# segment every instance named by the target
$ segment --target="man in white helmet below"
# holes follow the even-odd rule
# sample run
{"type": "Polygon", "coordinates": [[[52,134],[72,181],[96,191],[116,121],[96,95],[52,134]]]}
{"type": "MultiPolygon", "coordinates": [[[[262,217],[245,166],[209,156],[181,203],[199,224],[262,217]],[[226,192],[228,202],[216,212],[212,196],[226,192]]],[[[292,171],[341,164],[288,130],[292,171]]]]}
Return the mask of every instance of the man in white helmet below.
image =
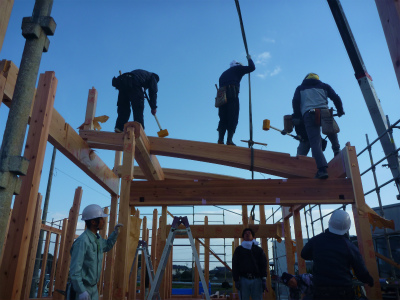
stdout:
{"type": "Polygon", "coordinates": [[[329,221],[329,228],[322,233],[310,239],[302,250],[301,256],[304,260],[313,260],[313,266],[314,300],[340,299],[345,300],[355,298],[352,282],[353,276],[350,269],[354,269],[355,274],[359,280],[372,287],[375,282],[367,270],[358,248],[350,242],[346,235],[351,225],[350,217],[348,213],[342,210],[335,210],[329,221]]]}
{"type": "Polygon", "coordinates": [[[122,224],[117,224],[107,240],[100,237],[98,230],[104,229],[105,223],[104,218],[108,216],[98,204],[92,204],[85,207],[82,213],[82,220],[85,221],[87,229],[77,238],[73,244],[70,252],[71,256],[70,272],[69,274],[73,289],[76,294],[71,293],[69,299],[84,300],[98,300],[98,295],[97,284],[100,278],[103,258],[103,253],[111,250],[115,243],[119,234],[119,230],[122,224]]]}

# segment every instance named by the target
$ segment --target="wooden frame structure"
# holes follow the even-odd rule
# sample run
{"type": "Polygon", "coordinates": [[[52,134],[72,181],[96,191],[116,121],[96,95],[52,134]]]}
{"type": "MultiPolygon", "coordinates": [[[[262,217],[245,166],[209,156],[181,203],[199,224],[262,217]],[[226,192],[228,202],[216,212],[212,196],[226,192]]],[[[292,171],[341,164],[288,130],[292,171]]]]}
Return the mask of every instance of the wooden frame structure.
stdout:
{"type": "MultiPolygon", "coordinates": [[[[267,238],[285,238],[288,271],[294,273],[294,255],[302,250],[302,236],[299,212],[306,204],[352,204],[359,247],[368,269],[377,283],[373,288],[366,287],[369,299],[381,299],[378,273],[370,228],[367,215],[362,213],[365,203],[357,159],[354,147],[348,144],[329,164],[330,178],[325,181],[312,179],[315,169],[314,159],[307,157],[292,157],[288,154],[254,149],[254,170],[268,174],[280,176],[285,179],[251,180],[205,173],[161,168],[156,155],[195,160],[246,169],[250,163],[250,150],[246,148],[166,138],[147,137],[139,123],[133,122],[126,124],[124,133],[117,133],[93,131],[91,125],[95,115],[97,92],[93,87],[89,93],[84,129],[78,135],[53,107],[57,79],[53,71],[41,75],[33,107],[27,143],[33,145],[25,155],[31,158],[28,174],[23,181],[22,194],[17,197],[25,200],[16,201],[10,218],[9,233],[0,267],[0,299],[27,299],[30,286],[30,278],[32,270],[32,256],[36,249],[38,233],[40,228],[48,232],[45,249],[48,249],[49,234],[56,233],[57,237],[58,265],[53,263],[51,278],[56,278],[56,289],[65,289],[69,265],[69,250],[76,236],[75,232],[82,190],[77,188],[69,218],[64,220],[61,231],[38,223],[41,197],[37,195],[41,169],[47,140],[92,178],[110,194],[111,200],[109,234],[117,221],[117,208],[119,223],[128,224],[130,214],[139,214],[136,208],[146,206],[162,206],[162,213],[159,221],[156,209],[153,214],[151,251],[153,264],[156,268],[169,230],[167,222],[168,206],[191,205],[242,205],[243,225],[208,225],[207,218],[204,225],[192,225],[192,231],[196,241],[196,247],[200,247],[200,238],[204,238],[205,253],[209,254],[210,238],[233,238],[237,247],[242,230],[246,225],[254,228],[262,242],[262,246],[268,257],[267,238]],[[266,224],[264,205],[280,205],[284,207],[283,223],[266,224]],[[117,151],[113,171],[94,153],[93,148],[117,151]],[[247,205],[260,205],[260,224],[256,225],[248,220],[247,205]],[[290,231],[290,220],[292,216],[295,230],[296,251],[293,246],[290,231]],[[147,181],[132,181],[134,177],[147,181]],[[117,203],[119,194],[120,198],[119,209],[117,203]],[[121,188],[119,192],[119,177],[121,181],[121,188]],[[139,166],[134,166],[135,160],[139,166]]],[[[124,300],[129,289],[128,299],[143,298],[145,286],[141,286],[141,293],[136,295],[135,280],[130,283],[126,269],[127,253],[128,226],[123,226],[115,250],[110,251],[105,259],[104,282],[99,289],[105,299],[124,300]]],[[[6,105],[11,104],[14,80],[18,70],[12,62],[2,61],[3,71],[0,75],[3,93],[1,98],[6,105]]],[[[160,290],[162,299],[171,298],[172,276],[172,262],[171,258],[160,290]]],[[[147,219],[143,219],[142,238],[148,239],[147,219]]],[[[305,272],[305,263],[299,256],[299,271],[305,272]]],[[[53,299],[63,299],[59,293],[53,293],[53,299]]],[[[207,279],[209,259],[206,259],[205,273],[207,279]]],[[[265,299],[273,299],[273,294],[265,294],[265,299]]],[[[193,298],[199,295],[197,287],[193,298]]],[[[270,276],[267,284],[271,290],[270,276]]],[[[195,278],[195,284],[198,288],[198,278],[195,278]]]]}

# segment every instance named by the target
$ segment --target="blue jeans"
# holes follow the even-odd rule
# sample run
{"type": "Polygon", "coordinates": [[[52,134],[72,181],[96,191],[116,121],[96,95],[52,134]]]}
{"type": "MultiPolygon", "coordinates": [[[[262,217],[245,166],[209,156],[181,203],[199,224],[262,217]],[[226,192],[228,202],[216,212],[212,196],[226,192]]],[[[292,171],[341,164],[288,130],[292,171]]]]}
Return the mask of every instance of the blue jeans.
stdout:
{"type": "MultiPolygon", "coordinates": [[[[322,150],[321,139],[321,131],[320,126],[315,124],[315,113],[306,112],[303,117],[303,119],[306,129],[312,152],[312,155],[316,162],[318,170],[323,167],[327,167],[328,165],[322,150]]],[[[337,133],[328,135],[328,139],[330,140],[334,154],[338,153],[340,149],[337,133]]]]}
{"type": "Polygon", "coordinates": [[[263,291],[262,284],[262,280],[261,278],[249,279],[242,277],[241,276],[239,280],[240,284],[240,289],[239,294],[240,300],[249,300],[251,295],[252,300],[262,300],[263,291]]]}

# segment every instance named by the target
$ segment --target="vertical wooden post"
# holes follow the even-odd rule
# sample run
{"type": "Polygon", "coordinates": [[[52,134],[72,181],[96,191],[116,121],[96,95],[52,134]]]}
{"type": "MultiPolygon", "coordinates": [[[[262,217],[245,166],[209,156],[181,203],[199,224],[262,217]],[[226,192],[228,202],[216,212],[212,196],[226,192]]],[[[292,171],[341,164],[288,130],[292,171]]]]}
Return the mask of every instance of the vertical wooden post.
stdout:
{"type": "Polygon", "coordinates": [[[152,229],[151,248],[151,255],[152,263],[154,270],[156,270],[157,260],[158,262],[157,251],[157,232],[158,214],[157,209],[155,209],[153,210],[152,229]]]}
{"type": "Polygon", "coordinates": [[[54,248],[53,257],[52,268],[50,276],[49,285],[49,289],[48,296],[51,297],[53,292],[53,284],[55,276],[56,267],[57,263],[57,259],[59,246],[60,238],[60,234],[56,234],[55,246],[54,248]]]}
{"type": "MultiPolygon", "coordinates": [[[[104,271],[105,266],[105,262],[107,254],[106,252],[103,256],[103,260],[102,264],[101,273],[100,279],[98,283],[98,294],[102,296],[104,284],[104,277],[105,269],[104,271]]],[[[107,232],[108,218],[107,216],[105,219],[105,225],[102,230],[99,231],[99,235],[104,239],[107,237],[106,232],[107,232]]],[[[107,207],[104,208],[104,213],[107,214],[109,214],[109,208],[107,207]]]]}
{"type": "Polygon", "coordinates": [[[10,17],[14,2],[14,0],[3,0],[1,1],[0,2],[0,51],[1,51],[4,40],[8,25],[10,17]]]}
{"type": "Polygon", "coordinates": [[[93,124],[93,120],[95,116],[97,104],[97,98],[98,94],[97,90],[93,87],[89,91],[87,103],[85,118],[85,120],[83,128],[85,130],[93,130],[94,128],[93,124]]]}
{"type": "MultiPolygon", "coordinates": [[[[8,232],[9,227],[12,213],[12,209],[10,209],[10,211],[8,219],[7,226],[5,232],[8,232]]],[[[0,254],[0,264],[1,264],[4,251],[3,250],[0,254]]],[[[7,241],[7,237],[8,233],[5,237],[4,243],[5,245],[7,241]]]]}
{"type": "MultiPolygon", "coordinates": [[[[196,263],[195,265],[194,272],[194,293],[192,296],[192,298],[197,298],[199,295],[199,268],[196,263]]],[[[198,240],[199,239],[195,239],[195,247],[200,259],[200,251],[199,253],[200,248],[200,244],[198,240]]]]}
{"type": "Polygon", "coordinates": [[[128,243],[127,245],[128,233],[130,210],[129,202],[130,198],[130,188],[133,177],[134,160],[135,152],[135,136],[133,127],[128,127],[124,136],[123,163],[121,169],[121,195],[119,209],[119,216],[118,223],[126,225],[121,228],[118,244],[117,242],[115,268],[120,272],[114,272],[114,280],[112,298],[114,300],[124,300],[128,284],[128,278],[129,274],[126,274],[127,257],[128,243]]]}
{"type": "MultiPolygon", "coordinates": [[[[68,278],[68,274],[71,260],[70,250],[72,246],[75,239],[77,225],[82,195],[83,192],[81,187],[78,187],[75,191],[74,199],[73,204],[69,212],[69,214],[67,232],[65,239],[65,243],[63,251],[62,262],[62,267],[60,272],[57,276],[56,282],[56,289],[65,290],[68,278]]],[[[54,293],[53,299],[64,299],[60,293],[54,293]]]]}
{"type": "Polygon", "coordinates": [[[136,250],[138,245],[137,241],[139,240],[141,222],[136,222],[140,218],[140,214],[139,210],[135,210],[134,207],[131,207],[131,214],[134,215],[130,217],[130,223],[135,222],[134,225],[130,224],[130,231],[135,225],[134,243],[132,243],[132,239],[129,243],[128,248],[128,258],[129,256],[128,262],[127,275],[132,269],[132,272],[128,281],[128,286],[129,300],[136,300],[137,296],[137,289],[138,261],[138,257],[133,267],[133,269],[131,268],[134,257],[134,254],[136,250]]]}
{"type": "Polygon", "coordinates": [[[289,218],[285,218],[283,224],[284,222],[284,230],[285,246],[286,251],[287,269],[288,273],[293,274],[295,274],[294,267],[295,262],[294,259],[294,254],[292,241],[291,234],[290,220],[289,218]]]}
{"type": "MultiPolygon", "coordinates": [[[[247,228],[248,226],[248,210],[247,205],[242,205],[242,216],[243,228],[247,228]]],[[[240,242],[244,241],[243,240],[242,236],[240,239],[240,242]]]]}
{"type": "Polygon", "coordinates": [[[293,212],[294,228],[295,231],[296,249],[298,266],[299,274],[303,274],[307,273],[305,260],[301,257],[301,252],[303,248],[303,240],[301,224],[300,212],[298,210],[294,210],[293,212]]]}
{"type": "MultiPolygon", "coordinates": [[[[141,268],[140,287],[140,299],[142,299],[144,300],[145,291],[145,287],[146,269],[146,265],[144,256],[145,256],[143,252],[142,251],[141,260],[141,268]]],[[[145,241],[147,240],[147,218],[148,217],[144,216],[142,222],[142,240],[145,241]]]]}
{"type": "Polygon", "coordinates": [[[30,161],[26,176],[23,177],[22,184],[19,195],[15,197],[14,205],[8,235],[7,244],[5,245],[2,263],[0,267],[0,295],[6,299],[17,299],[21,298],[21,294],[23,279],[27,263],[27,255],[29,248],[29,243],[32,232],[35,209],[44,158],[48,137],[49,128],[51,120],[57,82],[54,72],[48,72],[40,75],[38,90],[36,96],[35,103],[31,118],[24,156],[30,161]]]}
{"type": "MultiPolygon", "coordinates": [[[[56,283],[58,278],[59,278],[62,271],[62,267],[64,251],[67,238],[66,239],[68,228],[68,220],[66,217],[64,220],[63,218],[62,231],[60,238],[61,241],[60,242],[59,253],[58,258],[56,262],[57,266],[56,265],[55,282],[56,283]]],[[[53,296],[54,299],[54,297],[57,293],[56,292],[53,296]]]]}
{"type": "MultiPolygon", "coordinates": [[[[232,243],[232,258],[235,250],[239,245],[239,238],[234,238],[234,241],[232,243]]],[[[233,293],[236,293],[237,291],[234,284],[234,280],[233,282],[233,287],[232,289],[233,293]]]]}
{"type": "MultiPolygon", "coordinates": [[[[204,262],[205,260],[204,267],[204,275],[207,286],[206,288],[208,289],[209,281],[209,277],[210,259],[210,250],[209,252],[210,246],[210,238],[205,238],[204,257],[204,262]]],[[[207,231],[206,227],[208,224],[208,216],[205,216],[204,221],[205,227],[205,231],[207,231]]]]}
{"type": "Polygon", "coordinates": [[[355,204],[352,205],[352,208],[354,219],[357,236],[358,247],[369,272],[374,279],[374,285],[372,288],[366,285],[367,299],[382,299],[382,295],[379,280],[379,274],[376,261],[372,237],[368,215],[360,210],[365,204],[365,200],[356,152],[354,146],[346,146],[345,152],[343,150],[346,169],[346,173],[347,177],[351,178],[352,182],[355,200],[355,204]]]}
{"type": "MultiPolygon", "coordinates": [[[[264,294],[263,298],[266,299],[270,300],[275,299],[273,296],[273,292],[271,284],[270,265],[269,261],[268,242],[267,238],[262,238],[261,241],[261,246],[266,256],[267,262],[267,281],[266,279],[267,284],[267,288],[269,292],[264,294]]],[[[265,225],[266,223],[265,210],[265,206],[260,204],[259,208],[260,212],[260,225],[265,225]]]]}
{"type": "Polygon", "coordinates": [[[35,262],[38,243],[40,233],[41,223],[41,218],[42,210],[41,212],[42,195],[39,193],[37,196],[37,201],[35,211],[34,222],[33,224],[32,235],[30,238],[29,248],[27,260],[27,266],[25,270],[25,274],[23,274],[24,279],[23,282],[21,296],[21,300],[28,299],[31,287],[32,281],[33,271],[35,262]]]}
{"type": "Polygon", "coordinates": [[[47,231],[46,237],[44,250],[42,260],[41,271],[38,289],[37,296],[37,298],[41,298],[42,296],[44,282],[46,271],[47,260],[49,248],[50,243],[51,233],[50,231],[47,231]]]}
{"type": "MultiPolygon", "coordinates": [[[[103,300],[108,300],[112,299],[112,285],[114,274],[115,252],[115,246],[107,253],[106,260],[106,265],[104,277],[103,300]]],[[[110,215],[108,229],[109,237],[115,227],[117,218],[118,202],[118,197],[119,196],[115,195],[111,197],[110,215]]],[[[116,151],[115,156],[114,167],[114,171],[121,165],[122,151],[116,151]]],[[[127,224],[124,225],[127,226],[127,224]]],[[[118,240],[117,243],[118,246],[118,240]]]]}
{"type": "MultiPolygon", "coordinates": [[[[158,247],[160,251],[160,258],[166,244],[166,240],[167,236],[166,235],[167,215],[167,206],[163,205],[165,206],[162,206],[162,214],[160,220],[160,241],[158,247]]],[[[166,295],[167,281],[166,276],[164,276],[161,283],[160,288],[160,295],[162,300],[166,299],[166,295]]]]}

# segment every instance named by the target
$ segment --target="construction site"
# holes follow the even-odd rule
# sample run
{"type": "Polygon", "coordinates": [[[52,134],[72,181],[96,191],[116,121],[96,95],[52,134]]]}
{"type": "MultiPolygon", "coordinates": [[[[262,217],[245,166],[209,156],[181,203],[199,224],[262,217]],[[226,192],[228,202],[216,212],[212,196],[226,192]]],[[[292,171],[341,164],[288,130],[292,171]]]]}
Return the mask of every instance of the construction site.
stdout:
{"type": "MultiPolygon", "coordinates": [[[[242,229],[251,228],[267,259],[265,300],[290,299],[288,289],[279,278],[285,272],[295,275],[312,273],[312,261],[304,260],[300,254],[308,240],[327,230],[329,217],[337,210],[345,210],[351,215],[350,242],[357,246],[374,284],[369,286],[354,278],[353,286],[357,299],[400,299],[400,172],[397,139],[400,120],[398,106],[399,68],[400,4],[393,0],[370,0],[364,13],[375,17],[372,25],[379,33],[379,39],[361,25],[355,24],[354,2],[331,0],[305,4],[305,15],[294,19],[302,4],[280,4],[267,1],[260,6],[230,1],[214,4],[201,2],[147,3],[98,4],[87,0],[80,8],[47,0],[28,1],[0,0],[0,129],[3,133],[0,154],[0,300],[66,299],[73,242],[86,230],[81,211],[89,204],[97,204],[104,208],[106,226],[98,232],[103,239],[109,237],[117,224],[122,224],[115,247],[104,254],[97,288],[100,300],[150,299],[241,299],[232,276],[232,255],[243,240],[242,229]],[[313,157],[294,154],[299,143],[294,133],[283,131],[284,115],[291,114],[293,93],[306,74],[320,66],[331,68],[323,74],[342,98],[345,114],[340,121],[340,153],[334,156],[330,149],[326,150],[329,178],[324,180],[314,178],[317,167],[313,157]],[[146,127],[130,120],[121,132],[114,132],[117,93],[111,85],[112,77],[135,68],[150,68],[156,72],[160,64],[158,113],[154,120],[145,106],[146,127]],[[215,83],[233,55],[245,57],[252,54],[257,73],[243,77],[240,94],[241,118],[235,136],[237,146],[217,144],[217,113],[214,107],[215,83]],[[254,27],[273,26],[291,9],[294,17],[288,31],[309,43],[308,35],[321,36],[326,29],[331,33],[332,45],[325,40],[303,46],[291,35],[282,46],[300,66],[289,63],[296,72],[274,80],[285,67],[273,66],[267,52],[258,47],[254,27]],[[111,23],[122,28],[123,10],[132,14],[133,28],[126,31],[122,39],[111,23]],[[371,57],[377,60],[372,69],[389,66],[392,73],[371,74],[367,70],[371,57]],[[235,43],[226,47],[211,45],[228,31],[235,31],[227,39],[235,43]],[[202,52],[224,62],[207,70],[202,52]],[[213,19],[223,9],[228,16],[222,25],[213,19]],[[368,40],[385,51],[377,54],[363,43],[368,40]],[[324,22],[310,20],[314,4],[324,22]],[[119,21],[107,22],[108,14],[118,16],[117,9],[121,9],[119,21]],[[284,95],[278,99],[265,91],[276,89],[284,95]],[[239,47],[226,58],[216,53],[239,47]],[[310,57],[302,62],[301,54],[314,47],[310,57]],[[326,57],[318,47],[328,47],[332,52],[326,57]],[[262,9],[270,10],[262,23],[257,23],[263,14],[262,9]],[[201,27],[193,36],[184,35],[185,26],[189,32],[201,27]],[[125,43],[126,35],[133,35],[134,44],[125,43]],[[201,81],[213,73],[204,89],[201,81]],[[168,43],[176,43],[169,56],[168,43]],[[151,43],[153,35],[164,41],[151,43]],[[154,24],[142,26],[148,17],[154,24]],[[59,32],[66,44],[56,39],[59,32]],[[216,15],[203,16],[212,9],[216,15]],[[179,82],[172,77],[180,71],[179,82]],[[125,57],[130,52],[139,59],[125,57]],[[207,25],[197,23],[209,18],[207,25]],[[54,51],[60,53],[45,60],[54,51]],[[114,51],[110,58],[101,56],[114,51]],[[96,15],[96,8],[105,15],[96,15]],[[176,14],[181,21],[172,20],[176,14]]],[[[267,29],[262,43],[279,44],[265,36],[279,36],[286,33],[267,29]]]]}

